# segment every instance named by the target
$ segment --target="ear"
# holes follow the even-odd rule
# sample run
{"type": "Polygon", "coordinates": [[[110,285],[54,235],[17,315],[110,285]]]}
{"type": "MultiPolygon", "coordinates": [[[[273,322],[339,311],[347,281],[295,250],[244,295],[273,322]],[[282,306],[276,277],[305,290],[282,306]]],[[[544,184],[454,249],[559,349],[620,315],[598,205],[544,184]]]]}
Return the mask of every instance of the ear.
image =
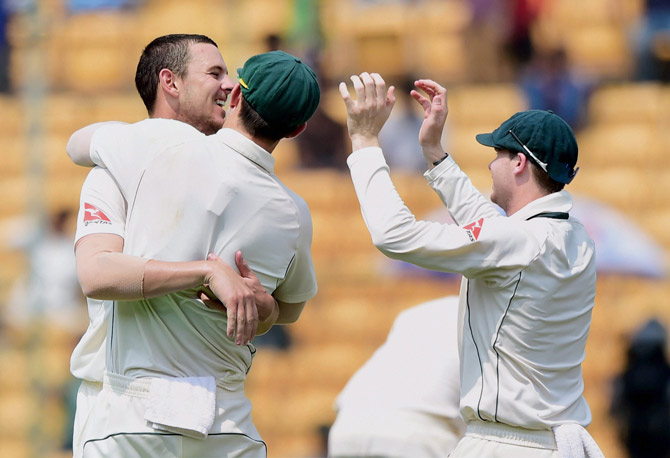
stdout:
{"type": "Polygon", "coordinates": [[[229,105],[231,109],[236,107],[236,106],[240,104],[241,98],[241,94],[240,83],[238,82],[233,88],[230,95],[230,105],[229,105]]]}
{"type": "Polygon", "coordinates": [[[294,138],[296,137],[306,130],[306,123],[302,123],[304,124],[299,125],[296,129],[289,134],[284,137],[286,138],[294,138]]]}
{"type": "Polygon", "coordinates": [[[177,77],[171,70],[167,69],[162,69],[159,73],[159,87],[166,93],[173,97],[178,97],[179,93],[179,86],[177,82],[177,77]]]}
{"type": "Polygon", "coordinates": [[[531,166],[526,155],[522,153],[516,153],[516,156],[512,157],[513,173],[515,175],[520,175],[531,166]]]}

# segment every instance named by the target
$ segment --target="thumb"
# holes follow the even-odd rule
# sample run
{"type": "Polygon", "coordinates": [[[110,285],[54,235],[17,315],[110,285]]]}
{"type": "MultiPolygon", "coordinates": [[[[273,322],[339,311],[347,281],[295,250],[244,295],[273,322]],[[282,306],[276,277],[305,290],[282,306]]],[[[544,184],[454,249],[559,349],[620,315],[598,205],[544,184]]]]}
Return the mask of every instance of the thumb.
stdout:
{"type": "Polygon", "coordinates": [[[395,87],[391,85],[388,89],[386,98],[386,102],[387,106],[392,106],[394,105],[396,100],[395,95],[395,87]]]}
{"type": "Polygon", "coordinates": [[[242,253],[239,249],[235,254],[235,259],[236,265],[242,277],[249,277],[253,275],[253,273],[250,268],[246,261],[243,257],[242,253]]]}
{"type": "Polygon", "coordinates": [[[431,106],[431,102],[424,96],[417,91],[413,89],[410,93],[410,94],[421,106],[426,116],[430,113],[431,106]]]}
{"type": "Polygon", "coordinates": [[[215,261],[220,260],[220,259],[217,255],[213,253],[209,253],[207,257],[208,260],[215,261]]]}

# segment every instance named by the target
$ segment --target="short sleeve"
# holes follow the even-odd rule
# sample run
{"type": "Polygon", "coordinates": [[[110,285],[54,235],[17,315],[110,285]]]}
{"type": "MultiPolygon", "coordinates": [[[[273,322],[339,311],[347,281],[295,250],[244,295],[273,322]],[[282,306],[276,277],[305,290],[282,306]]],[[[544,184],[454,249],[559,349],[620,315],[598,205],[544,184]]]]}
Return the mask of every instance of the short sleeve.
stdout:
{"type": "Polygon", "coordinates": [[[107,169],[116,182],[120,190],[127,200],[136,187],[147,164],[151,159],[150,152],[146,146],[146,140],[140,135],[141,129],[136,125],[110,125],[102,127],[95,132],[91,138],[90,151],[91,160],[98,166],[107,169]]]}
{"type": "Polygon", "coordinates": [[[191,126],[182,122],[166,119],[148,119],[132,124],[113,124],[101,127],[92,136],[90,146],[90,158],[96,165],[108,169],[127,201],[131,201],[144,173],[155,157],[169,147],[182,143],[192,138],[204,137],[201,133],[191,126]]]}
{"type": "Polygon", "coordinates": [[[108,170],[96,166],[89,173],[82,187],[75,239],[75,243],[84,236],[92,234],[113,234],[125,237],[125,224],[127,207],[125,199],[108,170]]]}
{"type": "Polygon", "coordinates": [[[297,243],[297,248],[294,256],[288,268],[287,273],[284,279],[274,291],[273,296],[279,301],[287,303],[299,303],[307,300],[315,296],[317,292],[317,283],[311,251],[312,233],[312,227],[311,216],[308,208],[305,202],[298,196],[290,191],[297,205],[300,219],[300,232],[297,243]]]}

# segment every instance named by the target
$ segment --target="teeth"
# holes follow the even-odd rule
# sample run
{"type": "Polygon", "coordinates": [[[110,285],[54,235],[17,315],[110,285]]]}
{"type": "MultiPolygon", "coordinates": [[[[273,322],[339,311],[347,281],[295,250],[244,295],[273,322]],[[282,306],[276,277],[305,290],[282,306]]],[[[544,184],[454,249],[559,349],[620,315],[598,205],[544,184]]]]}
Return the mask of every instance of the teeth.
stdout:
{"type": "Polygon", "coordinates": [[[225,105],[225,101],[221,100],[216,100],[215,103],[220,106],[223,107],[225,105]]]}

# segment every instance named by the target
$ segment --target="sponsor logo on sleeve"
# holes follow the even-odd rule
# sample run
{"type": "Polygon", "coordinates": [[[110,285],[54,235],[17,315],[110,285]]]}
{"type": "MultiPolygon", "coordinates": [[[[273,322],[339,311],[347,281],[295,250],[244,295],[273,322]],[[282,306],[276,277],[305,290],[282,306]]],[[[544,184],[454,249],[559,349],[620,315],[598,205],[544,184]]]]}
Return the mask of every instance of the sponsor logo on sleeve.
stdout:
{"type": "Polygon", "coordinates": [[[111,224],[109,217],[101,210],[95,206],[89,203],[85,203],[84,210],[84,216],[83,221],[86,227],[90,224],[111,224]]]}
{"type": "Polygon", "coordinates": [[[484,218],[480,218],[478,221],[468,224],[462,227],[466,230],[466,232],[472,243],[478,240],[484,220],[484,218]]]}

